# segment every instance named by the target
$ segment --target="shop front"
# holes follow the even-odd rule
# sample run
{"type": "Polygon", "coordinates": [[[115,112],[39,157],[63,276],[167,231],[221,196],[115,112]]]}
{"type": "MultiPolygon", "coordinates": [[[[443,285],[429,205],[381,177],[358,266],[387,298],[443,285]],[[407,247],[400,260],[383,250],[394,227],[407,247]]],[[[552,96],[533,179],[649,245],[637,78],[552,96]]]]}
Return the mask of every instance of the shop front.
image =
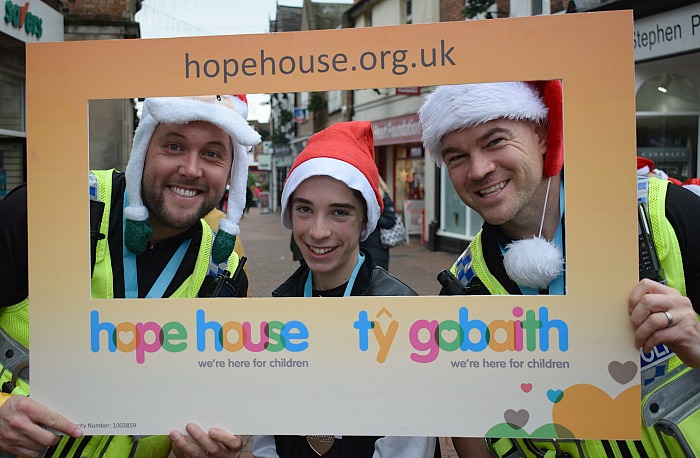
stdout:
{"type": "Polygon", "coordinates": [[[656,168],[681,181],[698,176],[698,136],[700,113],[700,2],[635,20],[634,44],[635,48],[635,79],[637,122],[637,155],[653,159],[656,168]]]}
{"type": "Polygon", "coordinates": [[[63,17],[60,13],[39,0],[24,1],[6,0],[4,4],[4,19],[0,21],[0,200],[4,197],[9,191],[26,181],[26,87],[25,44],[30,43],[63,41],[64,30],[63,17]]]}
{"type": "Polygon", "coordinates": [[[372,122],[375,145],[375,151],[380,175],[385,179],[394,202],[397,212],[402,215],[405,224],[409,235],[424,236],[424,231],[425,173],[425,156],[421,140],[421,129],[417,113],[372,122]]]}

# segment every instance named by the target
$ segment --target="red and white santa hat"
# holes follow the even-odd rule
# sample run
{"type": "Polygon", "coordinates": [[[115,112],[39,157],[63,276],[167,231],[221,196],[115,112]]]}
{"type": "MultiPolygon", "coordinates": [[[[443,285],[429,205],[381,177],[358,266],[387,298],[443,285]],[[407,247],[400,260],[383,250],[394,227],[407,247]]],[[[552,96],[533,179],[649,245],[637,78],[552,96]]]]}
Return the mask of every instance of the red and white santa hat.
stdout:
{"type": "Polygon", "coordinates": [[[304,180],[314,176],[329,176],[344,183],[350,188],[360,192],[365,201],[367,209],[367,224],[361,234],[361,240],[365,240],[374,229],[383,210],[383,200],[379,189],[378,170],[375,163],[373,134],[370,122],[364,121],[338,122],[311,136],[304,149],[296,158],[285,182],[282,195],[281,211],[282,225],[288,229],[292,229],[291,215],[288,209],[289,200],[296,189],[304,180]]]}
{"type": "Polygon", "coordinates": [[[646,176],[654,170],[654,164],[653,160],[643,157],[637,155],[637,176],[646,176]]]}
{"type": "MultiPolygon", "coordinates": [[[[530,82],[502,82],[441,86],[428,96],[419,113],[423,133],[422,138],[425,149],[437,164],[443,164],[441,140],[447,134],[498,119],[522,120],[547,125],[547,147],[543,167],[543,174],[550,178],[559,174],[563,166],[563,133],[562,86],[559,80],[530,82]]],[[[504,267],[509,277],[520,285],[541,289],[546,287],[563,272],[564,258],[561,249],[552,242],[544,239],[539,235],[530,239],[516,240],[506,246],[504,257],[504,267]]]]}
{"type": "Polygon", "coordinates": [[[439,86],[428,97],[418,112],[423,132],[422,138],[425,149],[435,162],[439,165],[443,164],[441,139],[448,133],[475,126],[493,120],[502,118],[542,123],[548,125],[547,150],[544,165],[545,176],[555,176],[561,171],[563,164],[563,133],[562,84],[558,79],[549,81],[524,82],[520,81],[439,86]]]}
{"type": "Polygon", "coordinates": [[[247,100],[245,95],[214,95],[216,96],[147,98],[144,102],[140,122],[135,132],[130,156],[126,171],[127,192],[129,204],[124,212],[126,220],[125,241],[127,249],[137,255],[145,251],[152,231],[148,222],[148,211],[143,203],[141,195],[142,178],[146,155],[151,138],[158,124],[163,123],[184,124],[194,121],[204,121],[215,125],[225,131],[231,138],[234,154],[231,171],[227,216],[219,222],[219,229],[212,250],[212,260],[217,264],[226,260],[232,252],[236,237],[240,232],[239,223],[245,207],[245,190],[247,185],[248,163],[247,150],[261,141],[260,135],[247,123],[247,100]]]}

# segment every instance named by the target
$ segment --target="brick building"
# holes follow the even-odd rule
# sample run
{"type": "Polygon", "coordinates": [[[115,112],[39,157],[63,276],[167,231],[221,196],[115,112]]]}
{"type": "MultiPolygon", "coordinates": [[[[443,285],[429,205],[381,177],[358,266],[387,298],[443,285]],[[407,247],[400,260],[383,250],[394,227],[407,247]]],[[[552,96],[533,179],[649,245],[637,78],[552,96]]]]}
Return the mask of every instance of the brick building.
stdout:
{"type": "MultiPolygon", "coordinates": [[[[64,41],[127,39],[140,38],[140,26],[135,20],[135,15],[141,7],[142,0],[114,0],[107,2],[100,0],[73,0],[62,2],[61,11],[64,15],[64,41]]],[[[136,120],[134,99],[121,99],[119,100],[97,100],[89,102],[89,141],[90,167],[96,169],[114,168],[125,170],[136,120]]]]}

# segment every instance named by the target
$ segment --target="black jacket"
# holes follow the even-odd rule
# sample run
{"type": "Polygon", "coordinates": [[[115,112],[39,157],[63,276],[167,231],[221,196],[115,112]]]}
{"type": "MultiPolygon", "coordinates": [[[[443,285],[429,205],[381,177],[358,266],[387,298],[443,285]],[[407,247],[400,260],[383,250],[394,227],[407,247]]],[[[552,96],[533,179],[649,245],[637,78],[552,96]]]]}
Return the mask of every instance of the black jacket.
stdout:
{"type": "Polygon", "coordinates": [[[391,229],[396,224],[396,213],[394,205],[388,194],[383,195],[384,210],[377,221],[377,225],[373,232],[369,234],[368,238],[360,243],[360,247],[366,249],[372,254],[375,264],[383,268],[388,271],[389,267],[390,253],[388,248],[384,248],[381,244],[380,229],[391,229]]]}
{"type": "MultiPolygon", "coordinates": [[[[361,249],[366,258],[359,271],[350,296],[414,296],[418,294],[415,291],[380,267],[374,265],[372,258],[368,251],[361,249]]],[[[304,264],[297,269],[285,282],[272,292],[272,297],[304,297],[304,289],[306,280],[308,276],[309,268],[304,264]]]]}
{"type": "MultiPolygon", "coordinates": [[[[415,291],[380,267],[374,265],[372,258],[368,251],[361,249],[365,256],[365,260],[359,270],[351,292],[351,296],[407,296],[418,295],[415,291]]],[[[375,443],[380,437],[366,436],[345,436],[340,440],[336,441],[333,447],[326,456],[333,458],[352,458],[373,456],[375,449],[375,443]]],[[[303,436],[283,436],[279,435],[274,437],[276,450],[280,457],[310,458],[318,455],[312,450],[303,436]]],[[[281,285],[272,293],[272,297],[304,297],[304,290],[309,271],[308,265],[303,264],[281,285]]],[[[435,456],[439,456],[439,448],[436,447],[435,456]]]]}

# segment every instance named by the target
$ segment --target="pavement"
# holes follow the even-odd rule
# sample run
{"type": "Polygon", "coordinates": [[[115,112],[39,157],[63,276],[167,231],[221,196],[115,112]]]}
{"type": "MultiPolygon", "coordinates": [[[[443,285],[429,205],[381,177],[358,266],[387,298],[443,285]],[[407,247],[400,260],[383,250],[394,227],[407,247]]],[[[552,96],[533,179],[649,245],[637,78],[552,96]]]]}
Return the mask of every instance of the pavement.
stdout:
{"type": "MultiPolygon", "coordinates": [[[[247,266],[250,283],[249,292],[252,297],[269,297],[272,290],[285,281],[298,266],[298,261],[293,261],[290,246],[291,232],[282,226],[279,212],[266,213],[257,208],[251,208],[241,221],[241,240],[248,258],[247,266]]],[[[439,272],[452,264],[458,255],[450,253],[428,251],[417,236],[411,236],[408,244],[390,249],[389,271],[411,287],[420,295],[435,295],[441,290],[436,278],[439,272]]],[[[442,458],[458,458],[449,438],[440,438],[442,458]]],[[[252,458],[249,436],[242,436],[246,445],[237,456],[241,458],[252,458]]]]}

